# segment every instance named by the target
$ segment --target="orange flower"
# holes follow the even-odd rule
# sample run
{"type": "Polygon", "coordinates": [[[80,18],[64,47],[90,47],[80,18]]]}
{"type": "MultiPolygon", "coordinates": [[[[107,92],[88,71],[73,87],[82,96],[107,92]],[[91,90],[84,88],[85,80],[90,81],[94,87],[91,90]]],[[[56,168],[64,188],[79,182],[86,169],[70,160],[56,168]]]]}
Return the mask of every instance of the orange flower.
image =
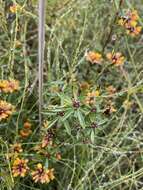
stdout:
{"type": "Polygon", "coordinates": [[[12,79],[10,80],[1,80],[0,83],[0,90],[6,93],[11,93],[15,91],[19,90],[19,81],[12,79]]]}
{"type": "Polygon", "coordinates": [[[32,132],[32,130],[27,129],[29,130],[25,129],[21,129],[20,132],[20,136],[23,138],[27,138],[32,132]]]}
{"type": "Polygon", "coordinates": [[[54,169],[46,169],[45,166],[44,168],[40,162],[39,164],[37,164],[36,170],[32,172],[32,177],[35,183],[39,182],[43,184],[44,183],[48,183],[55,178],[53,173],[54,169]]]}
{"type": "Polygon", "coordinates": [[[14,106],[9,103],[5,102],[7,101],[0,100],[0,121],[3,119],[5,119],[12,115],[12,114],[14,111],[14,106]]]}
{"type": "Polygon", "coordinates": [[[123,65],[124,61],[125,61],[125,57],[123,56],[122,55],[120,52],[115,53],[113,52],[111,53],[107,53],[107,55],[106,55],[109,61],[113,63],[112,64],[116,65],[117,66],[123,65]]]}
{"type": "Polygon", "coordinates": [[[25,176],[29,169],[27,165],[28,160],[26,158],[26,160],[18,158],[17,157],[14,161],[12,168],[12,172],[14,177],[19,177],[17,176],[24,177],[25,177],[25,176]]]}
{"type": "Polygon", "coordinates": [[[53,146],[51,145],[53,145],[52,136],[50,134],[46,134],[48,135],[45,135],[42,141],[41,147],[44,148],[48,146],[49,145],[53,146]]]}
{"type": "Polygon", "coordinates": [[[96,91],[88,92],[85,100],[86,104],[94,104],[95,102],[95,98],[99,96],[99,92],[97,89],[96,91]]]}
{"type": "Polygon", "coordinates": [[[91,51],[85,54],[86,60],[92,63],[93,64],[98,63],[96,64],[100,64],[102,60],[102,55],[100,53],[96,52],[93,52],[91,51]]]}
{"type": "Polygon", "coordinates": [[[134,37],[135,36],[139,35],[142,29],[142,27],[140,26],[136,26],[138,27],[131,27],[127,29],[127,34],[129,34],[134,37]]]}
{"type": "Polygon", "coordinates": [[[129,21],[124,23],[125,28],[127,29],[131,27],[136,27],[137,23],[136,21],[129,20],[129,21]]]}
{"type": "Polygon", "coordinates": [[[27,129],[31,129],[31,123],[27,121],[24,123],[24,128],[27,129]]]}
{"type": "Polygon", "coordinates": [[[133,12],[129,11],[128,14],[128,15],[131,20],[137,21],[139,18],[139,16],[137,10],[131,11],[133,12]]]}
{"type": "Polygon", "coordinates": [[[23,138],[25,138],[29,136],[32,132],[31,127],[31,123],[28,121],[27,120],[24,124],[23,129],[20,130],[20,136],[23,138]]]}
{"type": "Polygon", "coordinates": [[[136,10],[132,11],[128,11],[126,14],[126,15],[120,17],[119,21],[117,22],[122,26],[126,26],[124,27],[132,26],[136,26],[137,22],[139,18],[139,16],[136,10]]]}
{"type": "Polygon", "coordinates": [[[139,16],[136,10],[132,11],[133,12],[129,11],[128,11],[126,15],[120,18],[118,22],[121,26],[124,26],[127,32],[127,34],[129,34],[134,37],[135,36],[140,34],[142,28],[141,26],[137,26],[138,22],[137,22],[139,18],[139,16]]]}
{"type": "Polygon", "coordinates": [[[6,80],[0,80],[0,90],[3,91],[3,88],[4,90],[7,86],[8,85],[8,81],[6,80]]]}

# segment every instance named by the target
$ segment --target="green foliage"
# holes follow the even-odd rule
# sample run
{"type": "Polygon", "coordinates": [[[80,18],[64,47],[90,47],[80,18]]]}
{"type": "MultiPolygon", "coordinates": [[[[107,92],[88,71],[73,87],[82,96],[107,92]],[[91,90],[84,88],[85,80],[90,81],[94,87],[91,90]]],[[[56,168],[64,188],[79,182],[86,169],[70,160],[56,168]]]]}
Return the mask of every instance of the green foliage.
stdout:
{"type": "Polygon", "coordinates": [[[18,92],[10,93],[3,93],[0,85],[0,99],[15,105],[16,109],[12,116],[5,120],[0,120],[0,189],[3,190],[48,190],[122,190],[129,190],[142,189],[143,183],[143,151],[142,147],[143,131],[142,126],[143,102],[143,98],[142,94],[143,90],[143,55],[142,32],[138,35],[134,37],[127,35],[125,28],[118,25],[118,13],[121,17],[126,10],[137,10],[139,14],[139,25],[143,27],[143,7],[142,0],[131,1],[127,0],[120,6],[120,0],[115,0],[111,1],[105,0],[46,0],[46,29],[44,75],[44,93],[43,91],[44,103],[42,112],[43,120],[43,126],[39,127],[38,112],[37,77],[38,17],[37,10],[38,2],[34,0],[4,1],[0,0],[0,80],[17,79],[20,83],[20,88],[18,92]],[[23,150],[19,155],[20,158],[29,159],[28,164],[30,171],[25,178],[13,177],[12,168],[15,157],[10,157],[11,151],[11,144],[21,143],[23,150]],[[54,168],[55,179],[48,184],[33,183],[31,171],[33,171],[37,163],[42,163],[45,168],[54,168]],[[110,63],[106,56],[108,52],[121,52],[125,58],[125,62],[122,67],[118,67],[110,63]],[[97,52],[102,54],[103,59],[101,64],[92,64],[86,60],[85,55],[90,51],[97,52]],[[23,128],[24,124],[27,120],[32,124],[30,135],[26,138],[21,137],[20,132],[23,128]],[[99,96],[94,97],[95,100],[93,104],[87,104],[87,94],[95,91],[99,91],[99,96]],[[10,6],[15,2],[19,3],[23,8],[15,13],[10,12],[10,6]],[[46,135],[48,135],[48,145],[44,146],[46,135]],[[109,86],[115,88],[115,92],[110,92],[109,86]]]}

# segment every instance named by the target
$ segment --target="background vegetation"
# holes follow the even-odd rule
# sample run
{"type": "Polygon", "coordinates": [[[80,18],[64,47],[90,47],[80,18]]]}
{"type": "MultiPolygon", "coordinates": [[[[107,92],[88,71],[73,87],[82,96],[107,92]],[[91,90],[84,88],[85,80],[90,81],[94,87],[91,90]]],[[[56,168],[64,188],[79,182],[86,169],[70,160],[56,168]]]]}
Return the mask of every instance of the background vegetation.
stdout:
{"type": "Polygon", "coordinates": [[[86,190],[134,190],[143,189],[143,95],[143,37],[142,32],[137,36],[133,37],[127,34],[125,30],[117,23],[118,15],[122,15],[124,10],[137,10],[139,15],[139,25],[143,26],[143,0],[124,0],[120,6],[121,1],[117,0],[46,0],[46,31],[45,52],[44,75],[44,104],[42,113],[43,119],[43,125],[39,130],[38,111],[37,80],[37,70],[38,66],[37,59],[38,33],[38,2],[35,0],[0,0],[0,80],[17,79],[20,83],[20,90],[14,93],[9,94],[0,92],[1,99],[15,105],[16,110],[12,116],[6,120],[0,120],[0,190],[86,190]],[[34,183],[29,173],[23,178],[19,177],[15,178],[12,173],[12,168],[15,157],[11,157],[11,146],[16,143],[21,143],[23,150],[20,154],[21,157],[29,160],[29,167],[33,169],[37,163],[41,163],[48,168],[54,168],[54,173],[55,179],[47,184],[34,183]],[[121,52],[125,58],[125,62],[123,67],[117,67],[110,64],[106,57],[106,53],[114,51],[121,52]],[[89,51],[95,51],[103,54],[103,60],[101,64],[91,64],[85,59],[85,53],[89,51]],[[95,90],[98,95],[95,99],[95,104],[91,106],[85,104],[87,93],[95,90]],[[20,132],[26,120],[31,123],[31,133],[24,139],[20,132]],[[45,134],[50,134],[50,141],[52,141],[52,145],[44,146],[43,150],[36,147],[44,141],[43,140],[45,134]],[[17,2],[23,9],[15,12],[10,12],[10,7],[17,2]],[[112,92],[108,89],[109,85],[113,87],[112,92]]]}

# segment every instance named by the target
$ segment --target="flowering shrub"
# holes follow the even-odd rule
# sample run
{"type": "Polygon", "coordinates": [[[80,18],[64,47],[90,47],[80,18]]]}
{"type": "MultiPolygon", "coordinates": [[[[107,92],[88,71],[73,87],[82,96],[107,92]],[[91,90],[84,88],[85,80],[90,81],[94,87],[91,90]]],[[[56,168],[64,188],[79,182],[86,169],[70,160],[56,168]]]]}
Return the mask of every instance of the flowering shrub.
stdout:
{"type": "Polygon", "coordinates": [[[143,100],[142,57],[143,50],[142,46],[143,6],[140,0],[135,2],[120,0],[115,1],[81,0],[73,1],[65,0],[61,1],[55,0],[48,0],[45,8],[46,12],[45,23],[45,49],[43,79],[43,97],[42,111],[38,114],[39,98],[37,86],[37,78],[38,20],[37,7],[38,3],[35,1],[18,0],[16,1],[6,0],[1,2],[0,13],[1,22],[0,27],[1,46],[0,73],[0,175],[0,189],[4,190],[8,189],[23,190],[33,189],[64,190],[84,190],[113,189],[117,190],[124,189],[128,189],[133,190],[142,188],[143,163],[142,158],[142,126],[143,100]]]}

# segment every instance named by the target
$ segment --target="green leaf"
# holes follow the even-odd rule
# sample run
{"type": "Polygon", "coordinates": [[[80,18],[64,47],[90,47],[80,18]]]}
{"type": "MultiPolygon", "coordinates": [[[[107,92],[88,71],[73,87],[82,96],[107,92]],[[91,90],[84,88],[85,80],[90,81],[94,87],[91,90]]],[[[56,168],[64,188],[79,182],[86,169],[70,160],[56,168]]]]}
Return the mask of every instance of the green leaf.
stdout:
{"type": "Polygon", "coordinates": [[[70,135],[71,135],[71,129],[68,121],[64,121],[64,125],[67,133],[70,135]]]}
{"type": "Polygon", "coordinates": [[[90,139],[91,137],[91,142],[94,143],[94,139],[95,135],[93,129],[91,132],[90,139]]]}
{"type": "Polygon", "coordinates": [[[64,121],[68,119],[73,112],[73,110],[69,110],[71,111],[67,111],[64,116],[63,118],[62,116],[62,121],[64,121]]]}
{"type": "Polygon", "coordinates": [[[77,112],[76,111],[78,119],[80,124],[84,129],[85,127],[85,123],[84,118],[82,114],[78,109],[77,112]]]}

